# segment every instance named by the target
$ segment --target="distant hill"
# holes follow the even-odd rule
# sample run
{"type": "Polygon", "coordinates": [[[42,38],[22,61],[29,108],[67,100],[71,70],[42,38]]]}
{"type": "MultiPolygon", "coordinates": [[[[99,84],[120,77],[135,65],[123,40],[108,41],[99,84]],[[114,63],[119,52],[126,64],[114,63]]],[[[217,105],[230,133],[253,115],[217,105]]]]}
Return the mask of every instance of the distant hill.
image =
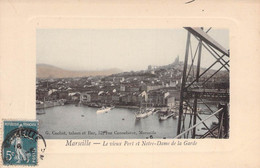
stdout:
{"type": "Polygon", "coordinates": [[[120,70],[115,68],[111,69],[96,71],[72,71],[59,68],[51,65],[45,64],[38,64],[36,65],[37,73],[36,77],[39,78],[63,78],[76,77],[80,77],[97,76],[104,76],[113,74],[123,72],[120,70]]]}

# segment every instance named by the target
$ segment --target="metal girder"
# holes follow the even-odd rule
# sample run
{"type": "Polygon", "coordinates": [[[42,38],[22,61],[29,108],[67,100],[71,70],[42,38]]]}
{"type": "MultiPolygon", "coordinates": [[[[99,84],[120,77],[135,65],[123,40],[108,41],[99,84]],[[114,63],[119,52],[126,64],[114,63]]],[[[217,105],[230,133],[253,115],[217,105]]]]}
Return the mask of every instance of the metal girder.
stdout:
{"type": "Polygon", "coordinates": [[[193,90],[191,91],[187,91],[185,95],[183,96],[186,98],[195,98],[197,96],[199,98],[204,99],[209,98],[217,100],[222,99],[224,101],[229,101],[229,93],[225,92],[220,92],[222,91],[217,92],[213,91],[206,91],[208,92],[202,91],[197,91],[193,90]]]}
{"type": "Polygon", "coordinates": [[[205,32],[200,28],[198,27],[183,27],[195,36],[197,37],[208,44],[209,44],[214,48],[223,54],[227,55],[228,57],[229,55],[229,54],[228,50],[227,50],[212,38],[205,32]]]}
{"type": "Polygon", "coordinates": [[[196,127],[210,118],[223,110],[223,108],[218,109],[216,112],[215,112],[204,119],[194,125],[186,130],[179,134],[177,134],[177,136],[173,138],[176,139],[182,137],[184,134],[196,127]]]}

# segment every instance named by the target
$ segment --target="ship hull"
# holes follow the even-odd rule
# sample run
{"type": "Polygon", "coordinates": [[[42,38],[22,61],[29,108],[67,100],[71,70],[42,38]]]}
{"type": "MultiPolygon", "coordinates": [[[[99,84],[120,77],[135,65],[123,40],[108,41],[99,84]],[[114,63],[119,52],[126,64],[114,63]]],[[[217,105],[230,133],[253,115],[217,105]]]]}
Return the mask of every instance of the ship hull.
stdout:
{"type": "Polygon", "coordinates": [[[96,114],[97,113],[103,113],[107,112],[111,110],[111,108],[105,108],[107,109],[103,109],[97,110],[96,114]]]}

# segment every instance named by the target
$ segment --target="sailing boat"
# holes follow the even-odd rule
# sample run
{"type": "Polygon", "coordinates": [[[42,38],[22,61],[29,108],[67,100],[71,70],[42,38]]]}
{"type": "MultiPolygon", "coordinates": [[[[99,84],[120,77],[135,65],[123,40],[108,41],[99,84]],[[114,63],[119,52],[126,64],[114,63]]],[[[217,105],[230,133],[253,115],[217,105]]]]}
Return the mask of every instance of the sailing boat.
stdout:
{"type": "Polygon", "coordinates": [[[146,105],[146,106],[144,110],[141,106],[142,106],[142,100],[141,98],[140,108],[139,112],[137,113],[135,113],[136,120],[137,119],[145,118],[149,116],[153,113],[153,109],[149,108],[148,110],[147,106],[147,102],[146,105]]]}
{"type": "Polygon", "coordinates": [[[144,118],[148,116],[145,110],[141,108],[140,109],[138,113],[135,113],[136,120],[137,119],[139,119],[144,118]]]}
{"type": "MultiPolygon", "coordinates": [[[[147,106],[147,102],[146,105],[146,110],[147,116],[148,116],[152,115],[155,109],[156,108],[149,107],[148,109],[147,106]]],[[[150,103],[151,105],[151,100],[150,103]]]]}

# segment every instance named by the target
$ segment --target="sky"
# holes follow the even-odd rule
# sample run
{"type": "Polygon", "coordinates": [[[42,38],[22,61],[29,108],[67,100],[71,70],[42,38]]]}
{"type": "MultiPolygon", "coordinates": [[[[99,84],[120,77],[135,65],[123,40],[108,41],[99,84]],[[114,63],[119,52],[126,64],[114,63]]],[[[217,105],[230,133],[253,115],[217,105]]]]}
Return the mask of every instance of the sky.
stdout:
{"type": "MultiPolygon", "coordinates": [[[[37,42],[36,57],[36,64],[47,64],[70,70],[80,71],[91,70],[102,70],[114,68],[117,68],[123,71],[134,71],[147,69],[148,65],[166,65],[174,62],[175,58],[179,55],[180,61],[184,60],[187,36],[187,31],[183,28],[177,29],[38,29],[36,33],[37,42]]],[[[211,29],[208,34],[224,47],[229,50],[229,31],[226,29],[211,29]]],[[[210,54],[205,50],[201,51],[204,52],[201,65],[203,67],[209,66],[214,59],[212,56],[207,56],[210,54]]],[[[198,40],[192,39],[193,54],[198,40]]]]}

